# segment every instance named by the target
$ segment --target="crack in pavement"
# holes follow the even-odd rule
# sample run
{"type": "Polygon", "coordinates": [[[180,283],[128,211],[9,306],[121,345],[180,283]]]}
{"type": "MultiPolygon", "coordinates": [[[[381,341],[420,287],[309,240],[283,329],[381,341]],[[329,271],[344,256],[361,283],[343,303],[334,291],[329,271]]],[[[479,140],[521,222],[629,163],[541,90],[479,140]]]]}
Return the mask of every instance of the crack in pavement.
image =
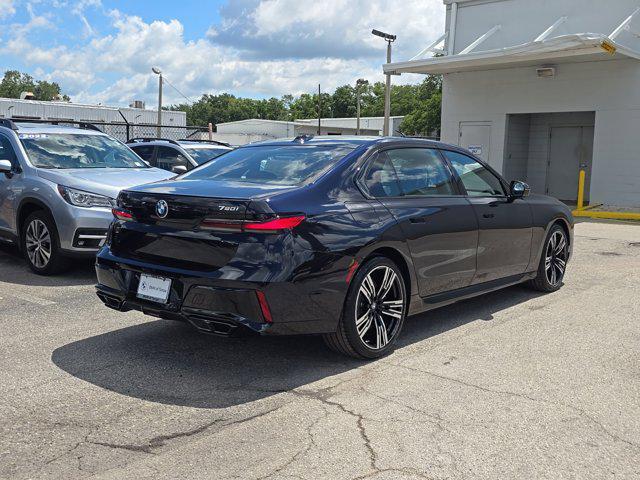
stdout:
{"type": "Polygon", "coordinates": [[[432,376],[432,377],[451,382],[488,393],[494,394],[505,395],[519,398],[538,403],[544,403],[550,405],[563,407],[572,410],[587,419],[613,440],[624,443],[636,449],[640,449],[640,445],[634,442],[624,438],[611,431],[595,418],[581,408],[567,403],[547,400],[538,398],[522,393],[493,389],[461,380],[456,378],[438,374],[433,372],[405,365],[393,363],[397,367],[432,376]]]}
{"type": "Polygon", "coordinates": [[[307,454],[314,447],[319,447],[314,437],[313,430],[320,422],[328,417],[329,413],[326,408],[323,408],[325,414],[315,420],[311,424],[307,426],[306,430],[309,440],[306,446],[293,455],[290,459],[270,473],[259,477],[255,480],[264,480],[282,472],[297,461],[301,457],[307,454]]]}
{"type": "Polygon", "coordinates": [[[225,423],[225,418],[219,418],[193,429],[186,431],[176,432],[171,434],[161,435],[154,437],[144,444],[120,444],[96,441],[86,441],[85,443],[102,446],[114,449],[120,449],[148,454],[155,454],[155,450],[164,447],[170,441],[180,438],[192,437],[207,430],[215,425],[220,424],[225,428],[245,423],[270,414],[278,410],[284,406],[284,404],[279,406],[257,414],[241,419],[225,423]]]}
{"type": "Polygon", "coordinates": [[[332,406],[353,417],[356,418],[356,423],[360,436],[364,443],[364,446],[368,453],[370,467],[375,471],[379,470],[376,464],[378,456],[371,444],[371,440],[366,431],[364,424],[364,417],[360,414],[348,409],[339,402],[330,400],[332,394],[333,387],[321,390],[315,390],[295,389],[290,392],[294,395],[304,398],[315,400],[327,405],[332,406]]]}

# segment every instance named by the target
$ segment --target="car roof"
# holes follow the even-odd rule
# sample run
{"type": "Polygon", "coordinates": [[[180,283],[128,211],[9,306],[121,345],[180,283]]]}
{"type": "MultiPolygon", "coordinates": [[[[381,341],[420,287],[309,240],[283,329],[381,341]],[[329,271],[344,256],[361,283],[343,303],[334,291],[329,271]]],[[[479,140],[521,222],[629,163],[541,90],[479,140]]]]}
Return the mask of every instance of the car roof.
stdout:
{"type": "Polygon", "coordinates": [[[24,122],[15,121],[14,123],[17,129],[16,133],[19,135],[22,134],[71,134],[94,135],[101,135],[106,136],[105,133],[95,130],[84,128],[70,127],[72,126],[57,125],[46,123],[24,122]]]}
{"type": "Polygon", "coordinates": [[[131,141],[127,142],[128,147],[151,146],[161,145],[164,146],[172,146],[178,145],[183,147],[209,149],[214,148],[229,149],[233,149],[233,147],[213,142],[210,143],[206,141],[174,140],[166,139],[144,139],[146,140],[131,141]]]}
{"type": "Polygon", "coordinates": [[[196,149],[199,148],[205,149],[209,148],[213,148],[232,149],[232,147],[215,143],[202,142],[196,141],[178,141],[177,143],[183,146],[196,149]]]}
{"type": "Polygon", "coordinates": [[[256,142],[242,146],[241,148],[260,146],[267,146],[271,145],[275,146],[318,145],[350,145],[356,147],[362,145],[369,146],[390,144],[388,145],[413,145],[425,147],[453,149],[453,150],[464,151],[462,148],[431,139],[415,137],[387,136],[389,137],[365,136],[327,135],[322,136],[302,135],[294,138],[286,138],[256,142]]]}

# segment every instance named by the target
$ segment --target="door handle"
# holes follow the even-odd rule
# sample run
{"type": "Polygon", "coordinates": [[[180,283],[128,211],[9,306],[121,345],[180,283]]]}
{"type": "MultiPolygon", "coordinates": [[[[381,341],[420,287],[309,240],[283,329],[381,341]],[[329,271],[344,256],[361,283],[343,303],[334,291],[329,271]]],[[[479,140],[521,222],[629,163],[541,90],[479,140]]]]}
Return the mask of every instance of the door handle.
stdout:
{"type": "Polygon", "coordinates": [[[413,217],[409,219],[410,223],[415,224],[427,223],[427,218],[425,217],[413,217]]]}
{"type": "Polygon", "coordinates": [[[495,216],[495,214],[489,213],[485,213],[484,215],[483,213],[483,218],[488,218],[486,219],[494,218],[495,216]]]}

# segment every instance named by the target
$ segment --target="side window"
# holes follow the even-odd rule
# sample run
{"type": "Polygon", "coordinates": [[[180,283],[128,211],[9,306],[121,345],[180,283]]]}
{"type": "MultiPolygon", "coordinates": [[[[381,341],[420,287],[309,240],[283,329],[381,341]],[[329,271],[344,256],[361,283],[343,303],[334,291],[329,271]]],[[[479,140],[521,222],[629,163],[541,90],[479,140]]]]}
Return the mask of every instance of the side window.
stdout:
{"type": "Polygon", "coordinates": [[[5,136],[0,135],[0,160],[9,160],[14,167],[16,166],[17,162],[15,152],[8,138],[4,137],[5,136]]]}
{"type": "Polygon", "coordinates": [[[142,145],[140,146],[133,146],[132,149],[134,152],[144,160],[150,163],[153,159],[154,147],[153,145],[142,145]]]}
{"type": "Polygon", "coordinates": [[[176,150],[172,148],[163,146],[159,146],[157,151],[156,162],[156,167],[171,171],[172,168],[179,165],[185,166],[188,170],[191,167],[187,159],[176,150]]]}
{"type": "Polygon", "coordinates": [[[460,178],[469,196],[504,196],[505,194],[503,187],[499,179],[490,171],[474,159],[465,155],[456,152],[448,151],[442,151],[460,178]]]}
{"type": "Polygon", "coordinates": [[[391,197],[400,196],[401,192],[396,174],[390,161],[387,155],[383,154],[377,154],[375,159],[370,165],[364,178],[364,182],[369,193],[373,196],[378,198],[383,197],[391,197]]]}
{"type": "Polygon", "coordinates": [[[389,150],[384,152],[389,159],[396,173],[402,194],[406,196],[447,195],[455,195],[455,191],[451,174],[441,159],[437,151],[426,148],[403,148],[399,149],[389,150]]]}

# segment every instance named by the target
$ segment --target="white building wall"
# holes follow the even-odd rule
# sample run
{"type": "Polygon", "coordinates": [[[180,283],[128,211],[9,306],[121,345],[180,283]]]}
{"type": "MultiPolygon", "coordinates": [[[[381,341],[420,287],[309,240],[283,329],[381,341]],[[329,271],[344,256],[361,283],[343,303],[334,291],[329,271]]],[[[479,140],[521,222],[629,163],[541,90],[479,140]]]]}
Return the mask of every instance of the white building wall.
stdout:
{"type": "Polygon", "coordinates": [[[640,61],[628,59],[619,59],[593,62],[558,64],[556,77],[551,79],[538,78],[534,67],[527,67],[451,74],[445,75],[443,87],[443,114],[442,141],[458,144],[459,124],[465,121],[491,122],[490,164],[502,172],[505,152],[507,114],[565,112],[595,112],[595,128],[593,162],[590,189],[592,202],[626,206],[640,206],[640,151],[637,140],[640,129],[640,61]]]}
{"type": "MultiPolygon", "coordinates": [[[[559,18],[566,16],[567,20],[554,32],[552,36],[577,33],[598,33],[609,34],[640,6],[637,0],[611,0],[607,1],[597,0],[444,0],[447,7],[447,29],[450,29],[451,3],[456,2],[458,6],[454,40],[454,53],[459,53],[477,39],[497,24],[502,28],[486,40],[475,51],[487,50],[517,45],[533,41],[559,18]]],[[[618,40],[629,47],[640,50],[640,38],[635,37],[631,32],[623,32],[618,40]]]]}
{"type": "MultiPolygon", "coordinates": [[[[0,118],[23,117],[51,120],[66,120],[88,122],[103,122],[122,123],[123,119],[119,112],[123,114],[129,123],[146,124],[157,124],[157,110],[138,109],[127,107],[119,108],[106,106],[77,104],[66,102],[54,102],[0,98],[0,118]]],[[[162,111],[162,124],[168,126],[186,126],[186,113],[178,111],[162,111]]]]}

